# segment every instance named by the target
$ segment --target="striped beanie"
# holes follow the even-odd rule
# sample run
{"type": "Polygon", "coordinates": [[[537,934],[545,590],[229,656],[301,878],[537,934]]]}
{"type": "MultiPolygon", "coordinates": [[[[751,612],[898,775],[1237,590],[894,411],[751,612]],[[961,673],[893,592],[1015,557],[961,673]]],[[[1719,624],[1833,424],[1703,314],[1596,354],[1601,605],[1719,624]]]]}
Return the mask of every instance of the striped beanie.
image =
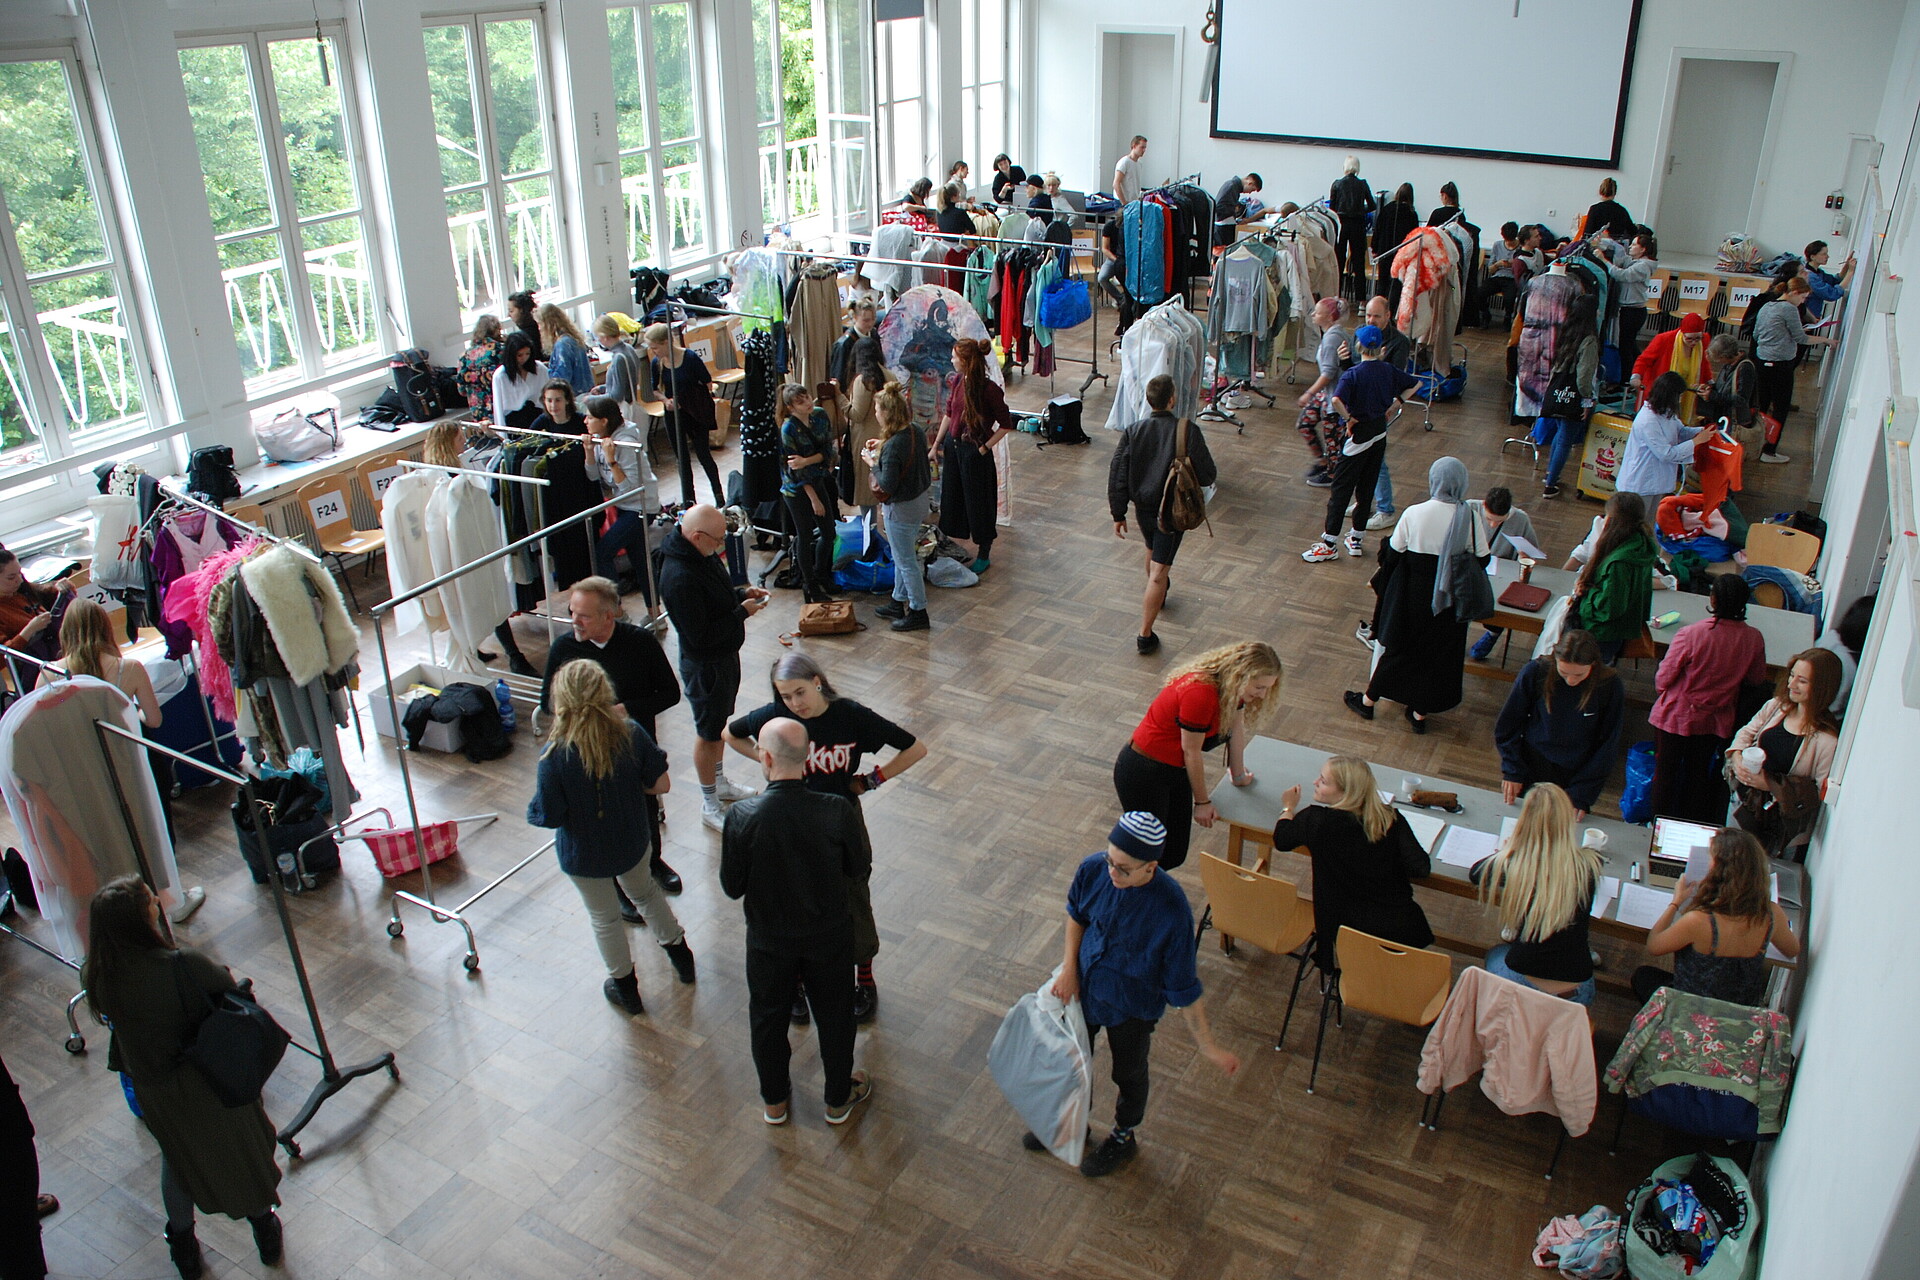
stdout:
{"type": "Polygon", "coordinates": [[[1144,811],[1130,811],[1123,814],[1110,832],[1109,843],[1130,857],[1143,862],[1158,862],[1166,839],[1166,830],[1160,820],[1152,814],[1144,811]]]}

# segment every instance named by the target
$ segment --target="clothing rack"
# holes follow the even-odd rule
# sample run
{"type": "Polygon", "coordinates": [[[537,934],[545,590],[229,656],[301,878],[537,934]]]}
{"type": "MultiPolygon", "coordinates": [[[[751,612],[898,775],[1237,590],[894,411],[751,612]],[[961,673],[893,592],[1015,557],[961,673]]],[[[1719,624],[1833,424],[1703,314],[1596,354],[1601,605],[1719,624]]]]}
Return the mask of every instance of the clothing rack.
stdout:
{"type": "Polygon", "coordinates": [[[447,466],[408,459],[400,459],[398,465],[403,468],[413,470],[428,470],[448,474],[470,476],[487,480],[505,479],[547,487],[551,482],[545,478],[513,476],[499,473],[447,466]]]}
{"type": "Polygon", "coordinates": [[[164,482],[157,482],[161,493],[169,500],[182,503],[209,513],[274,545],[288,546],[316,563],[321,563],[320,557],[300,540],[279,536],[264,528],[236,518],[220,508],[168,487],[164,482]]]}
{"type": "MultiPolygon", "coordinates": [[[[353,1080],[384,1070],[396,1084],[400,1079],[393,1052],[387,1051],[373,1059],[342,1069],[332,1055],[279,875],[268,874],[277,913],[317,1047],[293,1044],[319,1061],[323,1074],[294,1118],[276,1137],[292,1159],[302,1154],[295,1136],[310,1122],[321,1106],[353,1080]]],[[[108,735],[118,736],[145,748],[191,764],[240,787],[242,803],[254,814],[254,834],[265,866],[272,867],[276,861],[266,835],[268,812],[255,795],[252,778],[215,766],[211,766],[103,720],[95,720],[94,727],[127,832],[149,887],[153,884],[151,870],[127,801],[125,790],[108,747],[108,735]]]]}
{"type": "Polygon", "coordinates": [[[1012,247],[1023,247],[1029,244],[1039,245],[1061,251],[1094,255],[1097,251],[1091,246],[1040,241],[1010,241],[1000,237],[993,237],[936,231],[919,231],[915,234],[932,239],[966,241],[990,244],[1003,244],[1012,247]]]}
{"type": "MultiPolygon", "coordinates": [[[[1268,408],[1274,408],[1276,397],[1255,384],[1252,379],[1255,355],[1260,337],[1250,332],[1247,337],[1248,376],[1224,382],[1217,381],[1207,399],[1206,407],[1195,416],[1200,421],[1217,421],[1234,425],[1238,434],[1244,434],[1246,423],[1220,402],[1226,395],[1237,392],[1246,392],[1265,400],[1268,408]]],[[[1272,240],[1282,236],[1293,237],[1298,235],[1292,228],[1275,228],[1243,238],[1225,251],[1215,263],[1215,270],[1219,271],[1219,263],[1247,240],[1272,240]]],[[[1214,348],[1216,375],[1222,366],[1224,332],[1214,348]]],[[[1214,305],[1210,289],[1209,310],[1214,305]]]]}
{"type": "MultiPolygon", "coordinates": [[[[611,509],[619,499],[614,498],[536,531],[370,608],[390,717],[397,730],[402,722],[393,683],[393,669],[384,630],[385,618],[398,606],[412,601],[464,575],[497,562],[540,541],[576,521],[590,523],[589,518],[611,509]]],[[[425,909],[434,923],[457,923],[464,933],[466,945],[463,966],[469,974],[479,972],[480,960],[473,928],[464,913],[554,845],[551,840],[456,905],[445,907],[438,905],[433,888],[431,864],[423,860],[420,870],[424,896],[397,889],[392,897],[386,930],[390,938],[399,938],[405,932],[399,909],[403,901],[425,909]]],[[[409,764],[409,752],[395,739],[409,821],[418,849],[425,848],[418,801],[409,764]]]]}
{"type": "MultiPolygon", "coordinates": [[[[992,274],[988,269],[963,266],[952,266],[917,261],[863,256],[859,257],[858,262],[910,267],[920,270],[936,270],[946,272],[962,272],[974,274],[992,274]]],[[[769,248],[765,251],[782,256],[826,261],[825,255],[802,251],[769,248]]],[[[920,233],[931,235],[936,233],[920,233]]]]}

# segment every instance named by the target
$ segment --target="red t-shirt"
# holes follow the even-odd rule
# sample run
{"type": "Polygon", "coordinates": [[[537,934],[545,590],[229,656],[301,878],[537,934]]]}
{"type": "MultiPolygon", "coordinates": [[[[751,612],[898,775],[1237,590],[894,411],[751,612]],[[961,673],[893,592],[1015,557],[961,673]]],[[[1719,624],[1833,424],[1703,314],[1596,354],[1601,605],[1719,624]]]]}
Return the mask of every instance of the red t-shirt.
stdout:
{"type": "Polygon", "coordinates": [[[1156,695],[1131,739],[1134,749],[1149,758],[1174,767],[1184,767],[1181,730],[1201,733],[1206,737],[1205,750],[1217,746],[1222,732],[1218,688],[1195,673],[1172,680],[1156,695]]]}

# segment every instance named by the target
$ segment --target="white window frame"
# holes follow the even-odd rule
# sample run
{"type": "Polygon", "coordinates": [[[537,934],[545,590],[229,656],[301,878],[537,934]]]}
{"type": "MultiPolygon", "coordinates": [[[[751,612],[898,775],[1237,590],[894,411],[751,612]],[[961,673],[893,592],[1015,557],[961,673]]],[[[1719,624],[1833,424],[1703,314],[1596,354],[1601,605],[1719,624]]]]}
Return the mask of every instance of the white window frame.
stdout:
{"type": "Polygon", "coordinates": [[[120,204],[114,174],[104,160],[89,79],[73,47],[13,47],[0,54],[0,61],[58,63],[65,77],[81,154],[102,231],[105,260],[28,276],[18,248],[4,190],[0,190],[0,291],[6,306],[0,321],[12,321],[21,382],[13,389],[23,415],[32,425],[42,461],[0,471],[0,494],[5,496],[8,527],[16,528],[69,510],[94,489],[91,475],[82,470],[88,463],[109,457],[170,471],[176,455],[167,443],[185,428],[169,418],[138,314],[127,249],[118,218],[120,204]],[[32,295],[32,286],[105,271],[112,279],[119,302],[119,355],[145,406],[139,417],[88,430],[68,431],[65,414],[66,390],[56,369],[32,295]]]}
{"type": "Polygon", "coordinates": [[[1002,153],[1013,154],[1018,148],[1013,144],[1018,132],[1013,116],[1012,65],[1017,49],[1013,25],[1021,19],[1020,0],[959,0],[961,19],[959,99],[961,158],[967,160],[978,180],[984,180],[990,175],[993,156],[1002,153]],[[983,14],[990,8],[1000,13],[1000,58],[998,79],[983,79],[980,54],[983,47],[983,14]],[[999,101],[1000,136],[990,142],[982,136],[983,109],[990,97],[999,101]]]}
{"type": "Polygon", "coordinates": [[[270,225],[216,235],[214,244],[273,236],[279,244],[289,297],[286,306],[300,349],[294,366],[246,382],[249,409],[287,400],[314,389],[338,383],[388,363],[393,342],[387,322],[382,247],[368,197],[372,187],[353,77],[356,73],[343,24],[322,22],[318,29],[331,41],[331,74],[339,93],[356,199],[354,207],[302,218],[299,213],[284,138],[277,95],[268,58],[268,45],[285,40],[313,42],[315,28],[276,28],[194,36],[178,41],[179,50],[239,46],[249,71],[249,89],[262,148],[274,220],[270,225]],[[329,360],[323,353],[301,232],[306,227],[350,217],[361,221],[367,275],[365,312],[371,350],[367,355],[329,360]]]}
{"type": "MultiPolygon", "coordinates": [[[[699,0],[630,0],[607,5],[607,14],[626,8],[633,11],[638,65],[642,70],[646,112],[647,141],[639,147],[620,147],[617,166],[623,174],[627,158],[642,154],[647,160],[647,182],[651,190],[652,256],[629,263],[634,266],[679,267],[711,259],[715,251],[714,202],[711,195],[716,159],[709,145],[702,41],[705,25],[699,0]],[[688,16],[688,51],[693,134],[669,139],[662,136],[657,77],[646,73],[655,66],[652,13],[655,8],[682,4],[688,16]],[[691,146],[697,158],[700,181],[688,197],[701,205],[701,241],[676,252],[672,246],[672,225],[664,160],[666,149],[691,146]]],[[[618,139],[618,122],[613,130],[618,139]]]]}
{"type": "Polygon", "coordinates": [[[933,17],[931,11],[920,17],[876,21],[873,25],[872,56],[874,70],[872,86],[875,132],[879,152],[878,179],[882,205],[898,201],[916,178],[940,176],[931,174],[936,117],[934,88],[937,70],[932,55],[933,17]],[[916,95],[896,98],[892,63],[889,54],[905,23],[918,23],[919,82],[916,95]],[[914,101],[920,104],[920,117],[918,146],[920,161],[907,173],[896,172],[897,108],[914,101]]]}
{"type": "Polygon", "coordinates": [[[818,64],[822,55],[817,8],[814,16],[815,100],[816,136],[798,141],[811,144],[810,158],[815,194],[815,206],[796,215],[791,184],[788,180],[788,151],[797,144],[788,135],[783,91],[783,57],[786,33],[781,22],[780,0],[749,0],[766,14],[770,46],[764,53],[771,59],[774,75],[772,118],[756,120],[756,135],[761,190],[773,198],[763,202],[763,216],[768,225],[790,225],[798,221],[805,227],[815,223],[827,226],[833,212],[833,186],[825,170],[825,139],[822,132],[827,114],[820,99],[821,77],[818,64]],[[770,129],[775,132],[775,143],[770,146],[760,141],[761,134],[770,129]]]}
{"type": "Polygon", "coordinates": [[[518,220],[508,218],[508,187],[542,177],[549,185],[551,253],[560,265],[555,285],[535,288],[537,294],[567,295],[570,291],[572,277],[568,219],[558,171],[559,123],[555,110],[549,46],[540,9],[424,17],[421,30],[457,27],[465,30],[470,92],[474,100],[476,146],[482,174],[477,180],[442,187],[447,199],[482,192],[494,259],[491,265],[494,277],[490,294],[480,290],[477,275],[470,288],[465,283],[458,244],[452,238],[452,218],[449,214],[449,235],[463,320],[470,324],[483,312],[503,313],[507,294],[531,287],[526,281],[508,281],[515,258],[508,237],[518,229],[518,220]],[[485,41],[486,25],[512,21],[527,21],[532,28],[539,113],[547,130],[545,168],[504,175],[500,170],[495,135],[494,98],[485,41]]]}

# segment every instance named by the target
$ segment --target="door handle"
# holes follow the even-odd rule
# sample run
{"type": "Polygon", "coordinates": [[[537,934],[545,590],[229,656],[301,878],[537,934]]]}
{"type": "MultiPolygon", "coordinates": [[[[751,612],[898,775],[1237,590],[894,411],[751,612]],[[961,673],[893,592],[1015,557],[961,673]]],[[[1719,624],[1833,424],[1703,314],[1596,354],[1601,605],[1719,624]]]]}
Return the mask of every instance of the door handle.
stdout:
{"type": "Polygon", "coordinates": [[[1670,154],[1668,158],[1665,173],[1670,176],[1677,164],[1677,155],[1670,154]]]}

